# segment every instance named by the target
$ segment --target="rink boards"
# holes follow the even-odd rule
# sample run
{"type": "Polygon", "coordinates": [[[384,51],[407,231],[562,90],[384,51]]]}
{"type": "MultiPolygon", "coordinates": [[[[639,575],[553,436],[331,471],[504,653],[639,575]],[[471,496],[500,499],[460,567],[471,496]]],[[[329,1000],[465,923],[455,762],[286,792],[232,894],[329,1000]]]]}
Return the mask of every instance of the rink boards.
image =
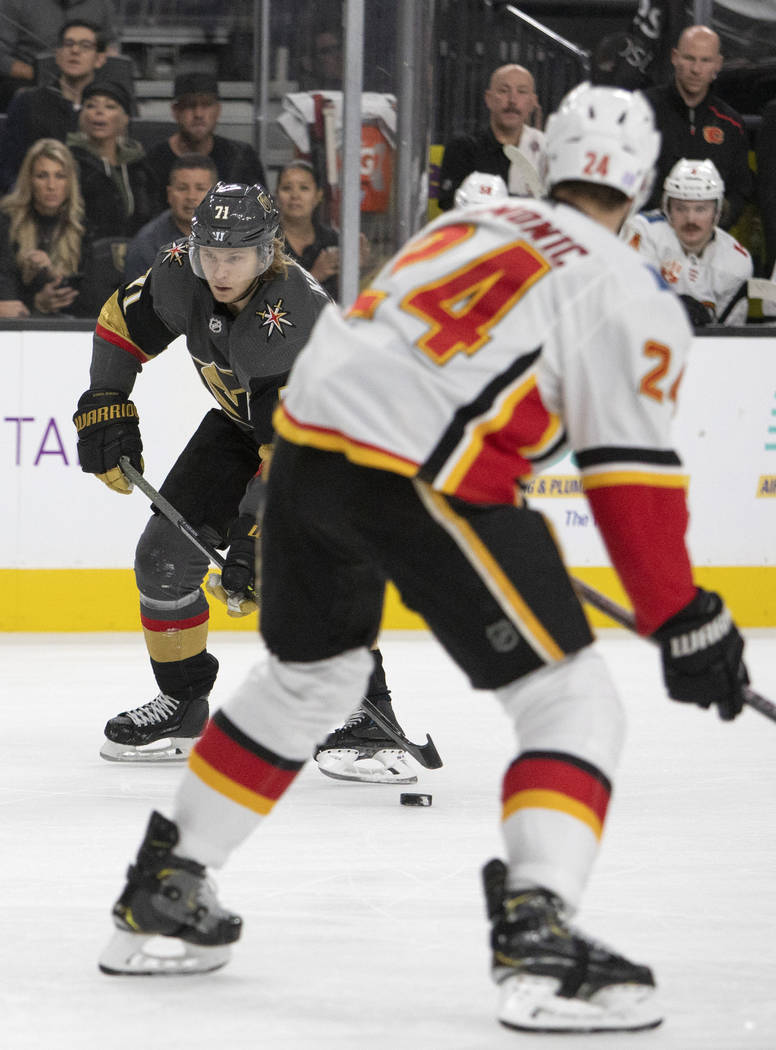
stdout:
{"type": "MultiPolygon", "coordinates": [[[[2,385],[0,389],[0,478],[3,496],[0,523],[0,630],[41,631],[136,630],[137,600],[131,568],[135,544],[149,513],[149,502],[139,493],[119,497],[79,469],[71,419],[78,398],[88,384],[91,337],[89,331],[2,331],[2,385]]],[[[699,583],[722,590],[741,624],[747,626],[776,626],[776,336],[696,337],[680,395],[675,428],[675,445],[683,459],[689,479],[691,522],[688,540],[699,583]]],[[[132,393],[140,414],[146,474],[156,488],[204,413],[215,404],[200,383],[181,338],[143,371],[132,393]]],[[[623,597],[608,561],[572,462],[568,457],[549,468],[534,484],[530,502],[551,519],[569,565],[578,576],[621,601],[623,597]]],[[[386,600],[384,626],[391,628],[423,627],[422,621],[406,609],[391,589],[386,600]]],[[[256,619],[232,620],[213,607],[212,627],[253,630],[256,619]]]]}

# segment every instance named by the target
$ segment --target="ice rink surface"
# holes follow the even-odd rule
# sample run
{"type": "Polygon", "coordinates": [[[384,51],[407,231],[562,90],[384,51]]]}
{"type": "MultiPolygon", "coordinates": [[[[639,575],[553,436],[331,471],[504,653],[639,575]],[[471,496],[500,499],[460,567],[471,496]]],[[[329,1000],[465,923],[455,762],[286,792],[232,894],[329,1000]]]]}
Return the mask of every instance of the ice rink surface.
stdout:
{"type": "MultiPolygon", "coordinates": [[[[381,643],[398,716],[410,738],[422,743],[430,732],[446,764],[440,771],[422,772],[416,789],[434,794],[430,810],[400,807],[400,788],[336,783],[308,764],[286,799],[216,877],[222,901],[244,916],[245,931],[229,966],[213,975],[154,979],[105,977],[95,962],[111,931],[109,911],[154,805],[165,811],[182,767],[116,766],[98,758],[106,718],[155,695],[140,635],[0,635],[4,703],[0,767],[3,865],[0,904],[0,1048],[8,1050],[471,1050],[588,1047],[592,1050],[775,1050],[776,1033],[776,726],[751,709],[729,726],[712,714],[669,702],[662,690],[656,653],[646,644],[617,632],[602,632],[601,643],[629,711],[630,727],[600,856],[576,924],[656,971],[668,1020],[656,1031],[629,1035],[545,1036],[508,1032],[494,1021],[495,991],[487,975],[487,939],[479,871],[483,862],[500,853],[498,792],[503,768],[516,751],[508,723],[489,693],[475,693],[433,640],[421,632],[386,634],[381,643]]],[[[261,653],[252,634],[212,634],[222,671],[213,698],[217,707],[261,653]]],[[[749,666],[759,692],[776,698],[774,635],[754,632],[748,635],[749,666]]]]}

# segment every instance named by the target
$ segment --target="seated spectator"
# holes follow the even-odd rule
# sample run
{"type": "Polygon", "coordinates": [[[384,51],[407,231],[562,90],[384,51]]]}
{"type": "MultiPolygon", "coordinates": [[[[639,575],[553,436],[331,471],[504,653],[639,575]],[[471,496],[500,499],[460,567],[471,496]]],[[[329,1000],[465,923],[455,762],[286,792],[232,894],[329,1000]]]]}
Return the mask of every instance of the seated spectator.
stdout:
{"type": "Polygon", "coordinates": [[[674,74],[670,82],[648,89],[645,95],[655,111],[655,121],[662,137],[661,148],[656,167],[656,182],[646,208],[659,207],[662,182],[679,159],[689,157],[712,160],[726,185],[726,200],[719,224],[726,230],[738,220],[747,202],[754,200],[754,185],[748,159],[748,136],[741,116],[710,89],[722,65],[718,34],[706,26],[696,25],[684,30],[671,54],[674,74]]]}
{"type": "Polygon", "coordinates": [[[67,140],[79,167],[80,182],[86,209],[86,224],[91,238],[130,238],[159,211],[157,186],[142,145],[126,136],[131,110],[131,98],[122,84],[100,79],[89,84],[83,92],[83,105],[79,119],[79,131],[68,135],[67,140]]]}
{"type": "Polygon", "coordinates": [[[59,33],[55,59],[58,75],[46,84],[17,92],[10,104],[0,150],[0,189],[7,191],[12,186],[24,157],[31,145],[41,138],[54,138],[64,142],[68,134],[77,129],[83,89],[91,82],[105,61],[105,43],[97,28],[90,24],[74,20],[65,23],[59,33]]]}
{"type": "Polygon", "coordinates": [[[107,53],[117,54],[117,34],[112,0],[0,0],[0,110],[4,112],[17,88],[31,86],[35,78],[35,58],[42,52],[54,50],[58,40],[58,35],[64,23],[78,18],[95,27],[107,44],[107,53]]]}
{"type": "Polygon", "coordinates": [[[210,188],[217,180],[217,170],[211,157],[194,154],[185,154],[176,158],[171,168],[167,190],[168,208],[141,228],[128,246],[125,265],[125,279],[130,280],[146,272],[152,264],[159,249],[183,237],[188,237],[194,211],[210,188]]]}
{"type": "Polygon", "coordinates": [[[89,250],[84,229],[84,208],[74,159],[65,145],[54,139],[42,139],[32,146],[23,160],[14,191],[0,200],[0,317],[24,317],[32,314],[90,316],[93,310],[87,290],[83,288],[83,270],[89,250]]]}
{"type": "Polygon", "coordinates": [[[455,137],[446,145],[441,166],[438,206],[444,211],[454,207],[454,192],[467,175],[475,171],[498,175],[504,180],[511,194],[522,196],[541,196],[543,192],[540,175],[544,161],[544,134],[527,123],[538,106],[533,75],[520,65],[509,64],[494,70],[483,98],[491,116],[488,125],[473,133],[455,137]]]}
{"type": "Polygon", "coordinates": [[[753,272],[751,256],[732,236],[717,226],[725,193],[724,183],[712,161],[681,159],[671,170],[664,183],[662,211],[652,211],[634,216],[623,226],[622,237],[647,258],[682,299],[691,322],[696,327],[711,323],[738,325],[746,323],[748,310],[747,283],[753,272]]]}
{"type": "Polygon", "coordinates": [[[149,150],[148,161],[154,172],[160,191],[160,209],[167,205],[165,188],[169,181],[169,172],[176,157],[191,153],[209,156],[214,161],[220,181],[267,184],[264,169],[256,152],[249,144],[216,134],[215,131],[221,112],[217,79],[207,73],[193,72],[178,75],[174,80],[172,114],[178,128],[168,139],[149,150]]]}
{"type": "MultiPolygon", "coordinates": [[[[322,191],[312,165],[304,160],[295,160],[286,165],[279,174],[275,196],[281,219],[281,232],[287,254],[311,273],[333,299],[337,300],[339,292],[339,237],[337,232],[319,221],[316,212],[322,198],[322,191]]],[[[366,264],[370,253],[367,240],[362,232],[359,243],[359,263],[362,268],[366,264]]]]}

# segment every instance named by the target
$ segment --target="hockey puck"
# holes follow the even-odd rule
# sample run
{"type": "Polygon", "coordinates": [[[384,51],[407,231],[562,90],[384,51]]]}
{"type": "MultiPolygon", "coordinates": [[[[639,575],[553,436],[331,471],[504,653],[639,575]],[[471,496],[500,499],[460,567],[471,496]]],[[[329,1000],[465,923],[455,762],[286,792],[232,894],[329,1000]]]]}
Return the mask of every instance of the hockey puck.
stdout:
{"type": "Polygon", "coordinates": [[[432,794],[400,793],[400,804],[404,806],[429,807],[432,805],[432,794]]]}

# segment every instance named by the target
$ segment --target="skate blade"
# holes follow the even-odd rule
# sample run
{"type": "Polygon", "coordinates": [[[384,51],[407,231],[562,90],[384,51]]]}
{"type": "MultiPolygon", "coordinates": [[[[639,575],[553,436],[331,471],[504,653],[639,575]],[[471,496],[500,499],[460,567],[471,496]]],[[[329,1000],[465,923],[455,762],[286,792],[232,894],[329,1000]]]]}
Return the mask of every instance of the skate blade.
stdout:
{"type": "Polygon", "coordinates": [[[177,938],[115,930],[112,938],[100,956],[98,963],[99,970],[107,975],[146,976],[181,976],[210,972],[224,966],[231,957],[230,945],[203,946],[186,943],[177,938]]]}
{"type": "Polygon", "coordinates": [[[636,1031],[654,1028],[660,1025],[663,1019],[654,987],[638,984],[619,984],[602,989],[588,999],[566,998],[556,994],[561,982],[554,978],[524,974],[507,978],[500,986],[499,1022],[506,1027],[518,1030],[552,1033],[588,1033],[612,1031],[636,1031]]]}
{"type": "Polygon", "coordinates": [[[359,757],[359,753],[354,749],[338,749],[320,752],[314,757],[322,774],[336,780],[365,783],[403,785],[417,783],[417,778],[408,763],[406,752],[400,749],[381,749],[371,756],[359,757]]]}
{"type": "Polygon", "coordinates": [[[106,739],[99,752],[101,758],[111,762],[138,763],[154,763],[158,762],[173,763],[186,761],[195,741],[190,738],[165,738],[149,744],[136,747],[131,745],[120,744],[106,739]]]}

